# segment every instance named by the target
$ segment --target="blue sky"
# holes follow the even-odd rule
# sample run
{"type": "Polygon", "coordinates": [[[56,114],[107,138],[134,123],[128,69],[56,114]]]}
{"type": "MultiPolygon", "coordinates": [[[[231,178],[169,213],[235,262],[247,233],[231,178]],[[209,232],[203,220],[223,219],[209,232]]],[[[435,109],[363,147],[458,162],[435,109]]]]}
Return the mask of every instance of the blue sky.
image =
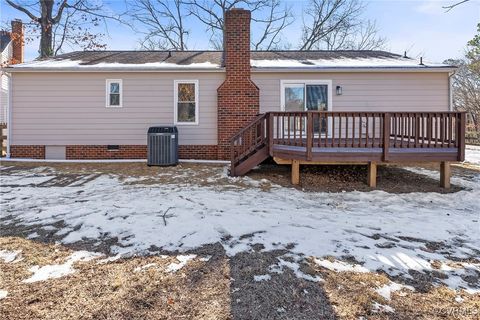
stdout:
{"type": "MultiPolygon", "coordinates": [[[[431,0],[366,0],[367,6],[364,16],[368,19],[376,20],[380,34],[388,39],[387,49],[393,52],[402,53],[407,49],[410,56],[421,56],[430,61],[442,61],[448,58],[460,57],[468,40],[474,37],[477,24],[480,20],[480,0],[472,0],[446,13],[442,7],[455,1],[431,0]]],[[[108,49],[138,49],[140,36],[127,27],[110,22],[109,26],[108,49]]],[[[208,38],[203,29],[194,23],[190,25],[192,31],[189,38],[191,44],[189,49],[203,49],[208,48],[208,38]]],[[[0,0],[0,20],[3,25],[8,21],[14,18],[21,18],[25,20],[25,16],[9,7],[4,0],[0,0]]],[[[288,3],[292,5],[296,13],[296,21],[300,22],[302,7],[306,6],[306,1],[299,1],[289,0],[288,3]]],[[[36,57],[39,43],[35,41],[26,46],[26,58],[30,60],[36,57]]],[[[296,39],[299,33],[300,23],[294,23],[285,34],[286,39],[296,39]]],[[[113,3],[113,6],[122,6],[123,0],[113,3]]]]}

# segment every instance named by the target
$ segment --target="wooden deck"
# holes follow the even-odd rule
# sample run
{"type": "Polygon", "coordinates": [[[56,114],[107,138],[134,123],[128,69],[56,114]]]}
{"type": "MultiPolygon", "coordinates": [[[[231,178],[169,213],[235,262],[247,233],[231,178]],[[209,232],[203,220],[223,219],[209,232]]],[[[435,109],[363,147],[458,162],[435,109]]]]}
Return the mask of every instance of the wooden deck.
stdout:
{"type": "MultiPolygon", "coordinates": [[[[460,112],[402,113],[336,112],[271,112],[260,115],[231,139],[231,175],[242,175],[269,157],[273,157],[278,164],[292,164],[292,183],[298,183],[297,172],[300,164],[347,164],[356,163],[369,164],[370,174],[376,174],[376,164],[381,163],[406,162],[441,162],[444,169],[442,185],[448,186],[449,182],[447,172],[449,168],[448,163],[454,161],[463,161],[465,149],[465,114],[460,112]]],[[[373,177],[368,177],[369,185],[375,185],[373,177]]]]}

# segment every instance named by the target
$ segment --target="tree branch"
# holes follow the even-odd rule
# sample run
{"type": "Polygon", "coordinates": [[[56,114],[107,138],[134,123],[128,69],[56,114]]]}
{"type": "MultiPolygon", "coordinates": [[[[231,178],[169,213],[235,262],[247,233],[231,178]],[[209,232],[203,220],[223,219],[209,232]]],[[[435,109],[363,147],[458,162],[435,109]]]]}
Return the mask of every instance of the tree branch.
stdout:
{"type": "Polygon", "coordinates": [[[22,12],[26,14],[31,20],[36,22],[40,22],[40,18],[37,17],[30,12],[30,11],[23,7],[15,3],[10,0],[6,0],[6,1],[9,5],[17,10],[22,12]]]}

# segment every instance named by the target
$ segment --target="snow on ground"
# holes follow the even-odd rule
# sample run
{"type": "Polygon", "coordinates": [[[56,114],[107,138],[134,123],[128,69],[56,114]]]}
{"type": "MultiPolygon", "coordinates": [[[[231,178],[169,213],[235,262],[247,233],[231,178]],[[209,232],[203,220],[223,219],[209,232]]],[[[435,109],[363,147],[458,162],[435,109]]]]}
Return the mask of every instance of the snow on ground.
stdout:
{"type": "Polygon", "coordinates": [[[6,263],[14,262],[19,254],[21,253],[21,250],[12,251],[6,250],[0,250],[0,259],[1,259],[6,263]]]}
{"type": "Polygon", "coordinates": [[[370,271],[366,268],[362,267],[361,265],[355,264],[351,265],[342,261],[333,261],[333,262],[326,259],[323,260],[319,259],[314,259],[314,262],[318,265],[330,270],[338,272],[347,272],[345,271],[354,272],[358,272],[360,273],[368,272],[370,271]]]}
{"type": "MultiPolygon", "coordinates": [[[[480,174],[469,180],[457,177],[451,181],[466,188],[466,190],[450,194],[427,193],[391,194],[382,191],[331,193],[306,193],[295,189],[275,186],[268,191],[258,188],[259,183],[252,183],[249,188],[239,187],[232,178],[232,185],[211,187],[183,184],[154,185],[126,184],[113,175],[103,175],[80,186],[58,187],[36,187],[17,177],[12,187],[3,181],[11,179],[1,173],[2,195],[1,199],[2,213],[7,213],[25,225],[51,225],[62,220],[65,226],[55,234],[63,236],[62,243],[72,243],[86,239],[100,239],[104,237],[118,237],[120,244],[111,247],[114,254],[126,255],[146,252],[153,246],[167,250],[183,252],[206,244],[221,242],[229,255],[251,249],[253,244],[262,243],[267,250],[286,248],[290,243],[295,245],[290,251],[299,257],[303,255],[317,257],[320,262],[326,255],[340,259],[344,256],[353,257],[361,266],[355,267],[371,271],[383,270],[391,275],[409,276],[408,270],[433,271],[432,261],[448,262],[452,257],[460,259],[478,257],[479,250],[480,174]],[[427,249],[431,243],[441,247],[441,251],[427,249]]],[[[480,271],[480,264],[458,262],[455,267],[444,271],[449,277],[442,282],[453,288],[466,288],[475,293],[479,288],[471,288],[463,279],[480,271]]],[[[298,261],[279,259],[278,264],[271,267],[271,272],[281,272],[287,267],[301,277],[317,282],[321,279],[301,273],[298,261]]],[[[44,272],[47,277],[58,274],[39,267],[32,279],[44,279],[37,272],[44,272]]],[[[172,272],[184,266],[190,259],[186,258],[171,266],[172,272]]],[[[418,173],[437,176],[436,172],[415,169],[418,173]]],[[[70,271],[71,264],[60,268],[60,273],[70,271]]],[[[329,267],[340,269],[348,267],[337,263],[329,267]]],[[[32,170],[24,174],[27,180],[31,179],[32,170]]],[[[45,176],[56,175],[50,171],[45,176]]]]}
{"type": "Polygon", "coordinates": [[[197,257],[193,254],[190,255],[180,255],[176,257],[179,262],[180,263],[172,263],[168,266],[167,267],[167,272],[176,272],[184,267],[188,262],[189,261],[197,257]]]}
{"type": "Polygon", "coordinates": [[[101,254],[84,251],[76,251],[70,255],[66,262],[62,264],[51,265],[41,266],[33,266],[28,270],[34,274],[29,278],[22,281],[28,283],[47,280],[53,278],[59,278],[64,276],[76,272],[73,268],[73,263],[80,261],[88,261],[99,257],[101,254]]]}
{"type": "Polygon", "coordinates": [[[391,298],[391,294],[394,292],[404,289],[404,288],[412,291],[416,290],[413,287],[400,284],[394,282],[390,282],[390,283],[376,289],[375,291],[386,300],[390,300],[391,298]]]}
{"type": "Polygon", "coordinates": [[[8,293],[8,292],[4,290],[0,290],[0,300],[1,300],[7,297],[8,293]]]}
{"type": "Polygon", "coordinates": [[[465,162],[477,165],[480,165],[480,146],[468,145],[466,146],[465,155],[465,162]]]}

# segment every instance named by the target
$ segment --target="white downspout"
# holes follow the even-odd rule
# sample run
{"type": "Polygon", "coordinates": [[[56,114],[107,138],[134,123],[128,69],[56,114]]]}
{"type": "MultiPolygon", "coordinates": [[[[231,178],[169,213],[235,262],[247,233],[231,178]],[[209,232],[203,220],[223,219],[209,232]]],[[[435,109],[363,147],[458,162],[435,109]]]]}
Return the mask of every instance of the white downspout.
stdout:
{"type": "Polygon", "coordinates": [[[453,111],[453,79],[452,79],[456,72],[457,71],[454,71],[449,73],[449,111],[453,111]]]}
{"type": "Polygon", "coordinates": [[[12,79],[11,74],[7,73],[4,73],[8,79],[8,92],[7,113],[7,144],[6,157],[10,159],[10,149],[12,138],[12,100],[13,92],[12,94],[13,83],[12,79]]]}

